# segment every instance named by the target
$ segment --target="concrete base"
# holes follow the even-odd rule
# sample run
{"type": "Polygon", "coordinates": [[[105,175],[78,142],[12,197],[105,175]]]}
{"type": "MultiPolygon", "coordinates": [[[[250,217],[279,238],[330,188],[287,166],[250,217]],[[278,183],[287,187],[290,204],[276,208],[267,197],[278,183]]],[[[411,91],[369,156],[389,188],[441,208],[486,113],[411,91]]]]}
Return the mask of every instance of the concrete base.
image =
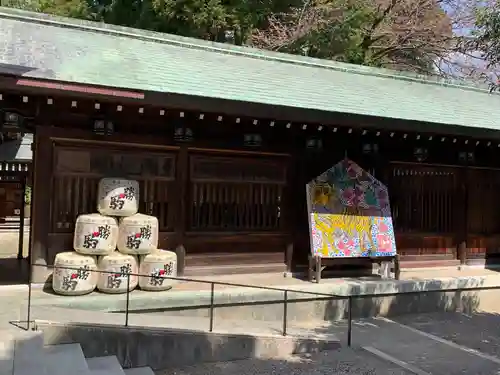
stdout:
{"type": "Polygon", "coordinates": [[[206,362],[231,361],[252,358],[283,358],[292,354],[316,352],[340,348],[339,340],[333,339],[321,339],[271,335],[242,335],[163,329],[130,328],[102,325],[64,324],[37,322],[37,328],[44,333],[45,343],[51,345],[79,342],[86,357],[93,357],[103,355],[115,355],[124,368],[149,366],[154,370],[164,369],[206,362]]]}
{"type": "Polygon", "coordinates": [[[96,357],[87,359],[87,364],[90,371],[92,375],[125,375],[124,371],[118,360],[116,356],[106,356],[102,357],[96,357]]]}
{"type": "Polygon", "coordinates": [[[52,268],[47,267],[42,264],[35,266],[31,266],[32,271],[31,276],[31,282],[35,284],[43,285],[47,285],[47,286],[51,285],[52,281],[52,275],[53,271],[52,268]]]}
{"type": "MultiPolygon", "coordinates": [[[[342,281],[333,283],[311,284],[307,283],[299,286],[283,286],[294,290],[288,291],[288,322],[331,321],[345,318],[347,311],[347,299],[335,298],[334,295],[340,296],[353,295],[353,318],[367,318],[375,316],[395,316],[404,314],[443,311],[461,311],[468,313],[480,309],[482,305],[494,302],[500,294],[500,290],[474,291],[458,291],[446,292],[441,290],[463,288],[500,286],[500,277],[466,277],[419,281],[401,281],[387,280],[365,281],[342,281]],[[394,296],[377,296],[366,298],[363,294],[382,294],[395,292],[407,293],[394,296]],[[323,293],[333,296],[329,298],[301,293],[301,289],[305,291],[323,293]],[[414,293],[420,291],[425,293],[414,293]]],[[[226,320],[254,320],[279,322],[283,319],[284,292],[251,288],[228,288],[216,291],[214,297],[215,305],[214,314],[216,323],[226,320]]],[[[185,291],[150,293],[137,291],[130,295],[130,309],[133,319],[137,319],[147,314],[192,317],[209,317],[210,290],[194,291],[185,291]]],[[[94,294],[89,296],[56,298],[39,302],[35,304],[54,307],[107,312],[124,312],[124,299],[100,294],[94,294]]]]}

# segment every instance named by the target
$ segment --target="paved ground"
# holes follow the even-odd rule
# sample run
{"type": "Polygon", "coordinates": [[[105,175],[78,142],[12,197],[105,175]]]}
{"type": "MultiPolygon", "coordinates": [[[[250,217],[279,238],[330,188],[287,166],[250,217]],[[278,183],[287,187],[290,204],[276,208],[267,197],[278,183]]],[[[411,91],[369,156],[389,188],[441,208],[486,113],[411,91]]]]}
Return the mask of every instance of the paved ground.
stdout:
{"type": "MultiPolygon", "coordinates": [[[[0,258],[15,258],[18,252],[19,236],[18,229],[4,229],[0,227],[0,258]]],[[[29,242],[29,231],[26,227],[24,232],[23,247],[24,251],[23,253],[24,257],[28,256],[29,242]]]]}

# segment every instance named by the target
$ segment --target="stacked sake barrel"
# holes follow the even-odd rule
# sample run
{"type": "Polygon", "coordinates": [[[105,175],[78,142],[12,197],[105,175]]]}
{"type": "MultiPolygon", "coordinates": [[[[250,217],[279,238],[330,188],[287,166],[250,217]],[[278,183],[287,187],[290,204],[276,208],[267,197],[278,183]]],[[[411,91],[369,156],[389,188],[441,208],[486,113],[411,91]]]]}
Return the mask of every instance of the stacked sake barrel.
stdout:
{"type": "Polygon", "coordinates": [[[101,292],[118,294],[133,290],[139,285],[146,290],[165,290],[170,289],[173,281],[164,278],[168,276],[176,276],[177,262],[175,253],[158,249],[158,221],[156,217],[145,215],[138,213],[139,203],[139,185],[137,181],[121,179],[104,178],[99,182],[97,207],[99,213],[80,215],[76,220],[73,245],[75,252],[59,253],[56,258],[56,264],[63,264],[67,267],[74,268],[84,260],[89,273],[96,276],[88,277],[84,282],[69,269],[66,275],[62,267],[60,274],[54,273],[53,289],[59,294],[74,295],[89,293],[97,287],[101,292]],[[77,286],[68,290],[64,283],[65,277],[72,277],[77,286]],[[101,272],[97,273],[89,271],[96,269],[101,272]],[[139,278],[137,274],[148,275],[139,278]]]}

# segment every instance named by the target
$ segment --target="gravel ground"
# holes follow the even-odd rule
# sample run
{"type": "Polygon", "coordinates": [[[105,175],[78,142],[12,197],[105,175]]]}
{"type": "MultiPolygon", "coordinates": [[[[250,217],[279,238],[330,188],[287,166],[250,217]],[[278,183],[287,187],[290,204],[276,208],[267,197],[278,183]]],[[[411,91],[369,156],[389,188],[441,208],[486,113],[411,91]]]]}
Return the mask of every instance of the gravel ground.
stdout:
{"type": "Polygon", "coordinates": [[[343,348],[335,351],[328,351],[310,355],[304,355],[291,357],[285,360],[269,359],[253,359],[228,362],[209,363],[175,369],[158,371],[155,375],[272,375],[411,375],[411,373],[379,358],[361,349],[343,348]]]}
{"type": "Polygon", "coordinates": [[[483,312],[470,315],[466,315],[461,313],[435,313],[401,316],[394,320],[424,332],[429,333],[475,350],[495,356],[500,357],[500,314],[493,312],[483,312]]]}

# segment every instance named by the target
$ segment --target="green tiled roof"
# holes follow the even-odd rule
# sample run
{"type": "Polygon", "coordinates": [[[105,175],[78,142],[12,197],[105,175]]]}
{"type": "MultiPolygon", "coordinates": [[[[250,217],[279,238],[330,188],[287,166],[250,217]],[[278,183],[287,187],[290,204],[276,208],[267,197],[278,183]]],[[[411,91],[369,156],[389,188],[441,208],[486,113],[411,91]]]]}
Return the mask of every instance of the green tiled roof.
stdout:
{"type": "Polygon", "coordinates": [[[0,73],[13,73],[25,76],[166,93],[175,93],[335,112],[492,129],[500,129],[500,95],[488,93],[486,89],[400,74],[387,70],[363,67],[304,57],[270,52],[127,28],[39,14],[0,7],[0,73]]]}

